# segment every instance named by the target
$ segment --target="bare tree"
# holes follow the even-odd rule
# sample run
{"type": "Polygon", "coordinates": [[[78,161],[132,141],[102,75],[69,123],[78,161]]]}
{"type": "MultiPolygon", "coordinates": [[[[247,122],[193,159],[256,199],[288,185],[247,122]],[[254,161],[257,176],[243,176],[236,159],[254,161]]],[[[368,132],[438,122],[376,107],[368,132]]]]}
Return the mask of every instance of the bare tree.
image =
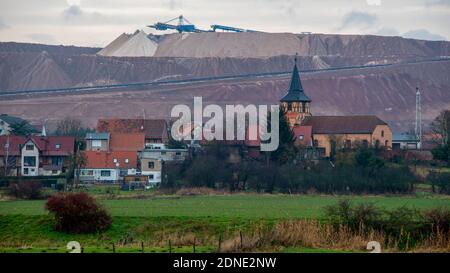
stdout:
{"type": "Polygon", "coordinates": [[[86,166],[87,162],[87,158],[83,151],[77,150],[75,154],[72,154],[69,158],[70,163],[69,168],[67,172],[67,177],[70,178],[68,179],[73,178],[73,186],[77,186],[79,182],[80,172],[81,169],[86,166]]]}
{"type": "Polygon", "coordinates": [[[431,125],[431,129],[434,134],[437,136],[433,139],[440,144],[445,146],[449,144],[450,144],[450,110],[443,110],[435,119],[432,123],[431,125]]]}
{"type": "Polygon", "coordinates": [[[55,135],[66,136],[73,136],[77,138],[77,139],[81,139],[85,137],[86,133],[95,131],[93,129],[87,128],[82,126],[82,122],[79,120],[68,117],[64,119],[59,121],[58,121],[55,132],[54,131],[55,135]]]}

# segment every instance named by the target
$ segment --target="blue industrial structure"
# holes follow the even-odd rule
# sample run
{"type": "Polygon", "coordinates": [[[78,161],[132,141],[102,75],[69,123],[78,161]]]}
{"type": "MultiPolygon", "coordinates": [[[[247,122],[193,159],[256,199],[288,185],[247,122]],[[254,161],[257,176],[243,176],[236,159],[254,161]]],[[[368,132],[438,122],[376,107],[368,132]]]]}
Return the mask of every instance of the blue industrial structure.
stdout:
{"type": "Polygon", "coordinates": [[[238,28],[228,26],[218,25],[211,25],[211,30],[215,32],[218,29],[225,31],[240,32],[255,32],[257,31],[251,30],[250,30],[238,28]]]}
{"type": "Polygon", "coordinates": [[[233,27],[215,24],[211,25],[211,30],[203,30],[197,29],[195,25],[193,24],[182,15],[177,17],[166,22],[158,22],[153,25],[149,25],[148,27],[163,31],[168,30],[175,30],[180,33],[187,32],[214,32],[217,30],[229,31],[234,32],[255,32],[257,31],[233,27]],[[173,24],[173,22],[177,20],[178,22],[177,24],[173,24]]]}
{"type": "Polygon", "coordinates": [[[180,33],[185,32],[203,32],[203,31],[196,28],[193,24],[183,17],[183,15],[178,16],[180,17],[175,18],[163,23],[159,22],[153,25],[150,25],[147,27],[154,28],[157,30],[166,30],[171,29],[176,30],[180,33]],[[176,25],[170,23],[176,20],[178,20],[178,24],[176,25]]]}

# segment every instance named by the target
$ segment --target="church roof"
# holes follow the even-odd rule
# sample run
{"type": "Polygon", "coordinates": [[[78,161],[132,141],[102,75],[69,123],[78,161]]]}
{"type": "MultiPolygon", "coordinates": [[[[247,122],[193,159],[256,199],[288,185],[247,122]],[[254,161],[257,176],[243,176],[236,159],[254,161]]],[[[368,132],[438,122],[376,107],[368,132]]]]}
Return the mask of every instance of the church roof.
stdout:
{"type": "Polygon", "coordinates": [[[304,92],[301,82],[298,69],[297,66],[297,59],[296,59],[294,67],[292,74],[290,85],[288,92],[280,101],[283,102],[311,102],[311,100],[304,92]]]}
{"type": "Polygon", "coordinates": [[[377,125],[387,125],[387,123],[375,116],[367,115],[359,115],[355,116],[313,116],[307,117],[303,120],[302,125],[307,126],[312,126],[313,130],[313,134],[371,134],[375,129],[377,125]]]}

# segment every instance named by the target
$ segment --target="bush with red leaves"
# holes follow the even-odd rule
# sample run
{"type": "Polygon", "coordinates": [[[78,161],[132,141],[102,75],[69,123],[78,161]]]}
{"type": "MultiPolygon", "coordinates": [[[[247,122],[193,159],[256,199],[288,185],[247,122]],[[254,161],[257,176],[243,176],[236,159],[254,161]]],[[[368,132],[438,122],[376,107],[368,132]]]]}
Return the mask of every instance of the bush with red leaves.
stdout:
{"type": "Polygon", "coordinates": [[[24,181],[26,182],[13,183],[9,185],[8,190],[9,195],[11,195],[17,198],[28,199],[32,200],[33,199],[38,199],[42,197],[42,191],[41,193],[42,185],[42,184],[38,182],[34,181],[24,181]]]}
{"type": "Polygon", "coordinates": [[[104,208],[97,204],[96,200],[92,197],[85,193],[63,193],[52,196],[47,200],[46,207],[47,210],[54,214],[56,222],[56,229],[60,231],[71,233],[93,233],[107,230],[111,225],[112,220],[110,216],[104,208]]]}

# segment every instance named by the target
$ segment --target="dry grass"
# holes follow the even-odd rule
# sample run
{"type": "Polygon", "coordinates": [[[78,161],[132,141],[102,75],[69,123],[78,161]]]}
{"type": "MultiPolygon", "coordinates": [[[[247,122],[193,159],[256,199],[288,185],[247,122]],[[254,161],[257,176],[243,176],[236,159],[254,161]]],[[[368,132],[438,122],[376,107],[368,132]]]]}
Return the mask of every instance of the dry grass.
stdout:
{"type": "MultiPolygon", "coordinates": [[[[337,229],[327,224],[322,224],[316,221],[298,220],[289,220],[280,222],[274,226],[272,230],[266,231],[258,231],[254,234],[250,235],[243,235],[237,234],[232,238],[223,242],[220,252],[248,252],[257,251],[265,249],[275,249],[280,247],[295,247],[316,248],[337,250],[356,251],[367,251],[367,242],[374,241],[380,242],[383,252],[403,252],[406,250],[401,250],[397,241],[387,238],[382,232],[355,233],[346,227],[342,226],[337,229]]],[[[449,234],[439,234],[435,236],[431,236],[425,241],[406,251],[411,252],[450,252],[450,247],[449,234]]]]}
{"type": "Polygon", "coordinates": [[[190,196],[209,195],[223,195],[227,193],[225,191],[221,191],[215,190],[211,188],[205,187],[190,187],[188,188],[182,188],[175,193],[176,195],[181,196],[190,196]]]}

